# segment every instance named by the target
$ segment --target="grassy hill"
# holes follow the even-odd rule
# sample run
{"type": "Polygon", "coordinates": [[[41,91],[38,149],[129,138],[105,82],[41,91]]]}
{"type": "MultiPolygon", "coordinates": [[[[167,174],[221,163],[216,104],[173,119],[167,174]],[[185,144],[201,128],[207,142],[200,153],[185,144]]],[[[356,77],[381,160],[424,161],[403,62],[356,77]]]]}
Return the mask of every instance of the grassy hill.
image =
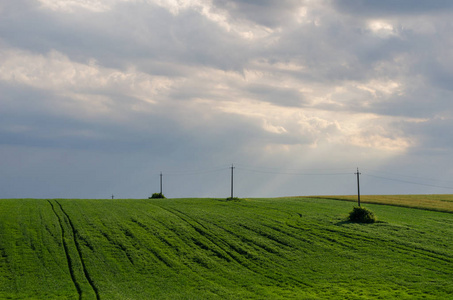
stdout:
{"type": "MultiPolygon", "coordinates": [[[[433,195],[365,195],[361,196],[361,203],[366,203],[390,205],[397,206],[430,210],[448,212],[453,213],[453,195],[449,194],[437,194],[433,195]]],[[[357,195],[353,196],[315,196],[309,198],[315,198],[339,200],[357,202],[357,195]]]]}
{"type": "Polygon", "coordinates": [[[371,204],[365,205],[375,212],[381,222],[367,225],[353,224],[345,220],[354,203],[330,199],[300,198],[257,199],[230,201],[218,199],[91,200],[59,199],[46,200],[26,199],[0,199],[0,299],[295,299],[451,299],[453,294],[453,213],[371,204]]]}

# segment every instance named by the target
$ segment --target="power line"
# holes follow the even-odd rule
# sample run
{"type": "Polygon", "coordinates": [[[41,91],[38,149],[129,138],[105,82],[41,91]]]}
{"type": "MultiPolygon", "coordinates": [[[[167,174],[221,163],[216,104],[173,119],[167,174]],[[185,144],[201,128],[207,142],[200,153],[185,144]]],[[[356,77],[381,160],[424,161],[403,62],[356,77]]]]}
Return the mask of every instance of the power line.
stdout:
{"type": "MultiPolygon", "coordinates": [[[[282,168],[256,167],[233,164],[230,166],[225,165],[216,167],[167,173],[160,172],[160,189],[162,194],[162,178],[163,174],[173,176],[189,176],[224,172],[227,170],[231,170],[231,199],[234,195],[233,191],[233,170],[236,169],[240,172],[245,173],[257,173],[275,175],[302,176],[315,176],[319,177],[326,176],[342,176],[346,175],[350,176],[353,174],[357,175],[357,181],[358,203],[360,207],[360,189],[359,176],[362,175],[372,177],[378,179],[428,187],[439,188],[453,190],[453,186],[440,185],[420,182],[421,180],[432,181],[436,180],[414,176],[395,174],[383,171],[375,171],[373,172],[393,175],[391,177],[387,176],[381,176],[370,173],[360,173],[358,167],[355,173],[350,169],[343,168],[317,169],[286,169],[282,168]],[[418,182],[404,179],[396,178],[398,177],[405,177],[419,180],[418,182]],[[351,170],[348,172],[339,172],[344,170],[351,170]]],[[[249,179],[253,180],[252,175],[249,179]]]]}
{"type": "Polygon", "coordinates": [[[351,175],[352,173],[351,172],[345,173],[347,172],[329,173],[306,173],[283,171],[265,171],[254,169],[239,167],[235,167],[239,170],[255,173],[273,174],[284,175],[289,175],[310,176],[324,176],[324,175],[328,176],[347,175],[351,175]]]}
{"type": "Polygon", "coordinates": [[[191,175],[195,175],[211,173],[219,172],[222,171],[227,170],[231,167],[218,167],[216,168],[203,169],[195,170],[191,170],[176,172],[168,172],[170,173],[165,172],[165,175],[178,176],[191,175]]]}
{"type": "Polygon", "coordinates": [[[325,172],[330,171],[351,170],[351,168],[292,168],[272,167],[253,166],[241,164],[235,164],[237,168],[238,167],[244,169],[262,170],[271,172],[272,171],[276,172],[280,171],[289,172],[296,172],[301,173],[311,171],[316,171],[321,172],[321,171],[325,172]]]}
{"type": "Polygon", "coordinates": [[[453,187],[442,186],[429,184],[422,183],[409,181],[405,180],[390,178],[379,176],[368,174],[364,173],[363,175],[376,178],[381,179],[392,181],[405,183],[417,185],[432,187],[440,188],[449,189],[453,190],[453,187]]]}
{"type": "Polygon", "coordinates": [[[453,181],[449,180],[443,180],[431,178],[422,177],[418,176],[409,175],[393,173],[384,171],[380,171],[368,169],[361,169],[363,170],[377,173],[386,174],[392,176],[403,177],[417,179],[429,181],[440,182],[453,183],[453,181]]]}

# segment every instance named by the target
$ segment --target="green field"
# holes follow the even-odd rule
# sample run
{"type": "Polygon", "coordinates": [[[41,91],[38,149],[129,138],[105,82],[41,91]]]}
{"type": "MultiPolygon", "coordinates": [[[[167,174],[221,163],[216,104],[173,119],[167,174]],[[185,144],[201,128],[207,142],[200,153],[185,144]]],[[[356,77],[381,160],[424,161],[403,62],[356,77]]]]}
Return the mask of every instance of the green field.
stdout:
{"type": "MultiPolygon", "coordinates": [[[[361,203],[383,204],[397,206],[430,210],[448,212],[453,213],[453,195],[438,194],[436,195],[365,195],[361,196],[361,203]]],[[[339,200],[357,202],[357,195],[353,196],[315,196],[310,198],[317,198],[339,200]]]]}
{"type": "Polygon", "coordinates": [[[0,200],[0,299],[453,299],[453,213],[376,204],[366,204],[378,217],[379,223],[364,225],[350,223],[345,220],[354,203],[330,199],[299,197],[300,198],[248,199],[237,201],[227,201],[220,199],[162,199],[146,200],[6,199],[0,200]]]}

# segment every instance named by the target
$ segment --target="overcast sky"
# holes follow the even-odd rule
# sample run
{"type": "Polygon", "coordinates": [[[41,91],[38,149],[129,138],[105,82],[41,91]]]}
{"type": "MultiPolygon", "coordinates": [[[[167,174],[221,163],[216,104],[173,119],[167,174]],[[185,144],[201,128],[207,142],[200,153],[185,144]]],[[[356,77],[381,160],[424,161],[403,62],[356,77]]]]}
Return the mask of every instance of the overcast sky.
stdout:
{"type": "Polygon", "coordinates": [[[0,5],[0,198],[107,198],[114,194],[116,198],[144,198],[159,190],[159,173],[163,172],[164,194],[168,197],[226,197],[230,195],[230,166],[234,163],[234,195],[241,197],[266,197],[296,195],[356,194],[356,167],[360,169],[362,194],[453,193],[453,0],[384,0],[376,1],[354,0],[265,0],[2,0],[0,5]]]}

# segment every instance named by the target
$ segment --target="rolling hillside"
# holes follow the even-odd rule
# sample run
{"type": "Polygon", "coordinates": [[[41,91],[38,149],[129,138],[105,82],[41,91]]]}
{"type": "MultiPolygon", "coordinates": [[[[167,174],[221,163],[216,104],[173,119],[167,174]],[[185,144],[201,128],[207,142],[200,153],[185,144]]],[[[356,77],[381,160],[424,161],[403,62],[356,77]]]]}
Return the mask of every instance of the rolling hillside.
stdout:
{"type": "Polygon", "coordinates": [[[227,201],[220,199],[172,199],[152,200],[0,199],[0,299],[288,299],[446,299],[453,297],[453,213],[380,205],[367,204],[377,215],[380,222],[368,225],[355,224],[344,221],[354,203],[329,199],[301,198],[281,198],[277,199],[249,199],[237,201],[227,201]]]}

